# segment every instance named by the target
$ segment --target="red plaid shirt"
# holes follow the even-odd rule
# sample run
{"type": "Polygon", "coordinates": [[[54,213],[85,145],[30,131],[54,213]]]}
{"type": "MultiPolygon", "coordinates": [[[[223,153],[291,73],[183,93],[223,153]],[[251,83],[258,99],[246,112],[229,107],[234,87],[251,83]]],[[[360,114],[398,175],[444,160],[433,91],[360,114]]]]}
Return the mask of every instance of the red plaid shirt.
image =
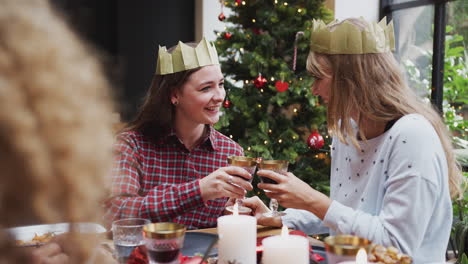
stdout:
{"type": "Polygon", "coordinates": [[[141,133],[137,131],[124,132],[118,135],[115,149],[117,153],[112,175],[112,198],[110,202],[108,213],[115,219],[135,217],[150,219],[153,223],[167,221],[180,223],[186,225],[188,229],[206,228],[215,226],[217,219],[223,212],[227,198],[220,198],[204,202],[201,195],[199,180],[221,167],[228,166],[227,157],[233,155],[243,155],[243,150],[237,143],[220,133],[210,126],[209,132],[204,141],[189,152],[177,137],[174,131],[156,141],[152,141],[141,133]]]}

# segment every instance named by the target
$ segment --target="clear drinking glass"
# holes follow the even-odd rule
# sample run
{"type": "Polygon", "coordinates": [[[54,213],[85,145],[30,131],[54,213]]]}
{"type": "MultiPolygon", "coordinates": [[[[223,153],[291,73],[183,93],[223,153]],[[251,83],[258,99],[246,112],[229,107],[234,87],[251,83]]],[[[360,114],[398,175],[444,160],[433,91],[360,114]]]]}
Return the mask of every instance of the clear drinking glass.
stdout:
{"type": "MultiPolygon", "coordinates": [[[[258,168],[261,170],[268,170],[273,171],[277,173],[284,174],[286,174],[288,170],[288,161],[282,160],[263,160],[258,164],[258,168]]],[[[269,203],[269,207],[271,211],[271,212],[263,214],[265,215],[263,216],[270,217],[279,216],[283,216],[286,214],[283,212],[279,212],[277,211],[279,206],[278,202],[276,199],[272,198],[269,203]]],[[[263,177],[259,177],[262,183],[277,184],[277,182],[269,178],[263,177]]],[[[265,190],[263,191],[267,192],[271,191],[265,190]]]]}
{"type": "Polygon", "coordinates": [[[126,264],[132,252],[139,247],[144,247],[143,234],[142,236],[143,228],[145,225],[150,223],[150,220],[146,219],[138,218],[129,218],[115,221],[112,224],[112,231],[116,257],[119,263],[126,264]]]}
{"type": "MultiPolygon", "coordinates": [[[[232,166],[235,166],[240,167],[244,169],[249,173],[252,175],[254,174],[257,166],[257,160],[258,159],[249,157],[241,156],[231,156],[229,157],[228,158],[228,164],[232,166]]],[[[236,199],[235,201],[238,205],[239,210],[239,214],[244,214],[249,215],[251,211],[251,209],[247,207],[242,206],[242,199],[236,199]]],[[[229,206],[225,209],[229,212],[233,212],[233,206],[229,206]]],[[[251,183],[252,183],[253,177],[249,180],[245,179],[244,177],[238,176],[236,177],[238,177],[251,183]]],[[[232,175],[235,176],[237,175],[232,175]]]]}
{"type": "Polygon", "coordinates": [[[144,240],[148,253],[151,264],[179,264],[178,257],[183,246],[186,230],[186,226],[182,224],[167,222],[163,222],[159,223],[154,223],[146,225],[143,229],[144,240]]]}

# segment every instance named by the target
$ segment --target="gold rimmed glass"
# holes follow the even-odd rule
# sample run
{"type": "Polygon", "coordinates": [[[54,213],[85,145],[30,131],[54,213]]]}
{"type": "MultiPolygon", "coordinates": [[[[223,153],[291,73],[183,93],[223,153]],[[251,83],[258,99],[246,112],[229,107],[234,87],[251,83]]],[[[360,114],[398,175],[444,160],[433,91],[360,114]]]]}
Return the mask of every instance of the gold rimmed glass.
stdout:
{"type": "MultiPolygon", "coordinates": [[[[258,164],[258,168],[261,170],[268,170],[273,171],[280,174],[286,174],[288,170],[288,166],[289,162],[284,160],[263,160],[259,163],[258,164]]],[[[277,200],[273,198],[271,198],[269,203],[269,207],[271,211],[272,212],[265,213],[264,216],[268,217],[283,216],[286,214],[283,212],[278,212],[278,209],[279,205],[277,200]]],[[[259,177],[262,183],[277,184],[277,182],[269,178],[265,177],[259,177]]],[[[266,192],[271,192],[268,190],[263,190],[266,192]]]]}
{"type": "MultiPolygon", "coordinates": [[[[257,165],[257,160],[258,159],[249,157],[241,156],[231,156],[229,157],[228,158],[228,164],[232,166],[235,166],[240,167],[246,170],[249,174],[253,175],[255,172],[257,165]]],[[[250,208],[242,206],[242,199],[236,199],[236,203],[238,204],[239,208],[239,212],[245,212],[242,214],[250,214],[251,210],[250,208]]],[[[229,205],[226,209],[229,213],[233,211],[233,207],[229,205]]],[[[251,183],[253,179],[253,177],[248,180],[243,177],[239,176],[236,176],[251,183]]],[[[232,175],[235,176],[237,175],[232,175]]]]}
{"type": "Polygon", "coordinates": [[[328,263],[338,263],[348,261],[354,261],[358,252],[361,248],[365,249],[368,254],[370,252],[370,248],[372,243],[369,240],[355,236],[347,235],[338,235],[336,236],[330,236],[324,239],[325,244],[327,259],[328,263]]]}
{"type": "Polygon", "coordinates": [[[143,233],[145,244],[148,250],[149,259],[151,264],[174,264],[178,263],[178,257],[183,246],[186,229],[186,225],[170,222],[162,222],[158,223],[153,223],[143,226],[143,233]]]}

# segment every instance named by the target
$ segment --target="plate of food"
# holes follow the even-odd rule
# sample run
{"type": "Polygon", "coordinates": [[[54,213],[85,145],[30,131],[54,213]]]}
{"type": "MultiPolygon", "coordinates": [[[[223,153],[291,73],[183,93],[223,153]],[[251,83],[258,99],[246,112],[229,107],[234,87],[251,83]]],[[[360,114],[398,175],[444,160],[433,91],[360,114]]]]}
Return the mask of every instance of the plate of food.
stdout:
{"type": "MultiPolygon", "coordinates": [[[[48,242],[55,236],[61,234],[69,232],[71,227],[71,223],[59,223],[55,224],[49,224],[39,225],[23,226],[5,229],[15,240],[16,245],[21,247],[34,246],[38,246],[48,242]]],[[[106,229],[101,225],[94,223],[76,223],[74,225],[79,233],[87,233],[98,234],[105,233],[106,229]]]]}

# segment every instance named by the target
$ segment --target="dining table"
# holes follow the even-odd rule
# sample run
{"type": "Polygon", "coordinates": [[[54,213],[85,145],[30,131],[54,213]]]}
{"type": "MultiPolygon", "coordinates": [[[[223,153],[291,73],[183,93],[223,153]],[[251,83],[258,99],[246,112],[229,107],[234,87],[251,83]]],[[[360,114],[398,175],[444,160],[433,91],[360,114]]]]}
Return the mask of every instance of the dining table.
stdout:
{"type": "MultiPolygon", "coordinates": [[[[271,227],[267,226],[257,225],[257,237],[264,237],[276,235],[280,235],[282,230],[281,228],[277,227],[271,227]]],[[[215,227],[214,228],[210,228],[191,230],[186,231],[188,232],[200,232],[204,233],[217,234],[217,228],[215,227]]],[[[308,236],[309,241],[311,246],[324,247],[324,243],[320,240],[317,239],[310,236],[308,236]]],[[[293,229],[289,229],[290,231],[293,229]]]]}

